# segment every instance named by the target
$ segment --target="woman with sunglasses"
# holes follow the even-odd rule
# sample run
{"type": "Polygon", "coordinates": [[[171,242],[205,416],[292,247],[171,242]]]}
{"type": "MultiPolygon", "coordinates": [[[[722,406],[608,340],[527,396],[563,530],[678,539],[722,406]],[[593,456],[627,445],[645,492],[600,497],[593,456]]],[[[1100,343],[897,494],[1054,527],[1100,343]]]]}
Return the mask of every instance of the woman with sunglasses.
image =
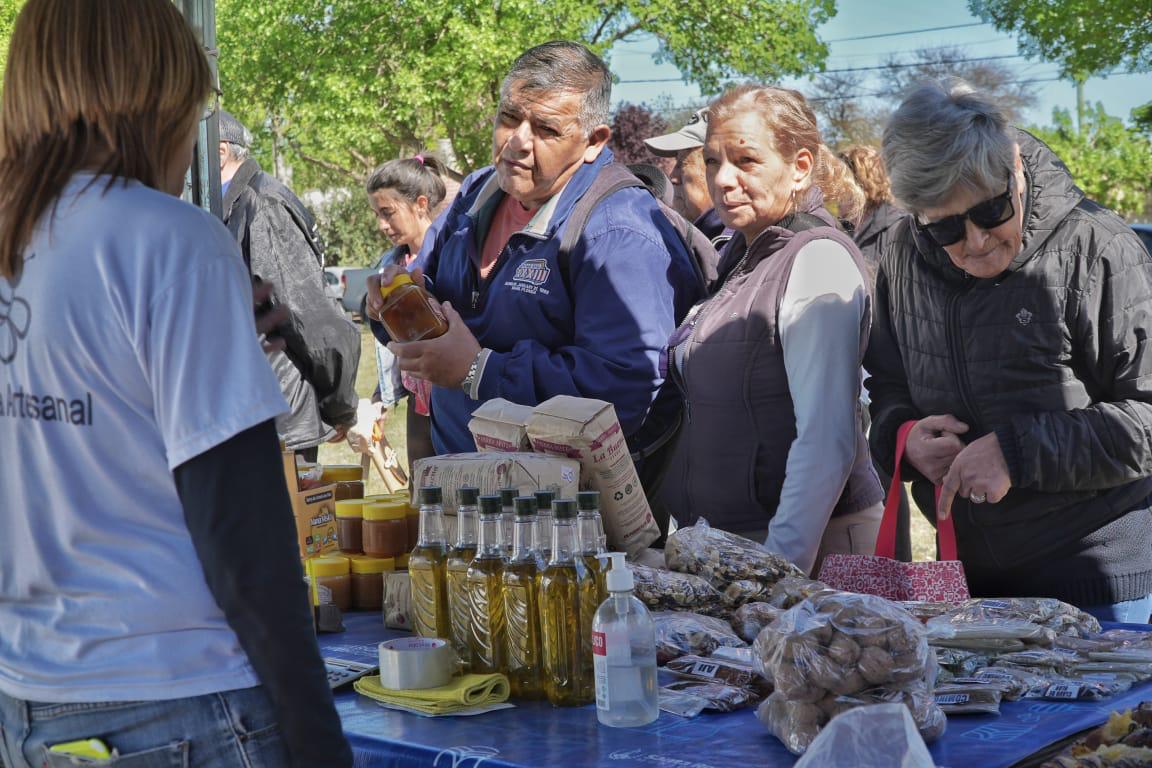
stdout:
{"type": "Polygon", "coordinates": [[[1120,218],[1084,197],[1062,162],[1040,140],[1008,125],[998,107],[961,81],[921,86],[901,104],[884,133],[883,153],[895,196],[913,215],[897,226],[879,268],[876,289],[876,316],[866,364],[872,401],[872,450],[891,469],[899,426],[913,420],[902,469],[917,480],[913,492],[923,509],[954,517],[960,555],[974,596],[1051,596],[1079,606],[1104,620],[1147,622],[1152,604],[1152,361],[1146,341],[1152,329],[1152,259],[1120,218]],[[939,502],[934,504],[931,485],[941,486],[939,502]]]}

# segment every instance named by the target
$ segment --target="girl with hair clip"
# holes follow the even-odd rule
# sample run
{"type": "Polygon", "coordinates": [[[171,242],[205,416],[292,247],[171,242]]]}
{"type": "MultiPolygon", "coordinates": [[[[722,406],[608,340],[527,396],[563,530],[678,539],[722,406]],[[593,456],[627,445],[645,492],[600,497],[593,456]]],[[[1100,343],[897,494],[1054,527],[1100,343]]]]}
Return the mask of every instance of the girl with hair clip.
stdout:
{"type": "Polygon", "coordinates": [[[705,516],[711,524],[765,543],[767,547],[814,574],[824,553],[871,553],[879,526],[882,493],[871,463],[861,424],[860,367],[872,316],[861,254],[824,205],[825,195],[835,202],[840,218],[855,219],[862,196],[847,177],[829,163],[831,156],[821,140],[812,111],[799,92],[747,84],[729,91],[712,104],[704,148],[705,173],[711,197],[723,223],[738,232],[721,253],[717,289],[693,309],[668,343],[668,371],[685,396],[685,419],[660,496],[682,526],[705,516]]]}
{"type": "Polygon", "coordinates": [[[215,106],[210,66],[191,28],[170,0],[28,0],[15,23],[0,100],[0,319],[0,402],[7,418],[0,418],[0,761],[9,768],[95,764],[147,766],[349,766],[351,761],[317,646],[273,421],[287,406],[256,335],[251,284],[236,243],[219,220],[180,199],[200,122],[215,106]]]}
{"type": "MultiPolygon", "coordinates": [[[[378,167],[370,176],[366,184],[366,191],[380,231],[394,246],[382,256],[377,266],[398,265],[411,268],[426,242],[435,241],[434,219],[447,203],[446,169],[437,158],[426,154],[417,154],[411,158],[391,160],[378,167]]],[[[377,341],[375,345],[379,374],[379,388],[380,402],[384,409],[392,407],[410,391],[414,396],[407,411],[407,436],[408,472],[410,478],[415,460],[433,455],[429,411],[430,383],[401,374],[398,362],[386,346],[377,341]]]]}

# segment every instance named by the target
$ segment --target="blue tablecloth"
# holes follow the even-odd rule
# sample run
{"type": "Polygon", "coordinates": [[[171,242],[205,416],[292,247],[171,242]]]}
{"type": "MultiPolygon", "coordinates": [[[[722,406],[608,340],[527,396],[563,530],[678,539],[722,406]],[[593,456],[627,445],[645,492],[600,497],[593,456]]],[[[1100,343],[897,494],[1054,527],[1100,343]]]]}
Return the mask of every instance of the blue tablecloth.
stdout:
{"type": "MultiPolygon", "coordinates": [[[[385,709],[348,687],[336,693],[336,704],[360,768],[423,766],[434,768],[496,768],[530,766],[645,768],[731,768],[735,766],[788,767],[798,760],[756,720],[753,710],[685,719],[662,712],[657,722],[640,729],[617,729],[598,726],[594,705],[580,708],[553,708],[545,703],[523,702],[514,708],[473,717],[427,718],[385,709]]],[[[1059,740],[1103,722],[1111,711],[1131,707],[1143,700],[1152,700],[1151,682],[1100,702],[1015,702],[1002,704],[1000,716],[956,716],[949,718],[947,733],[929,748],[938,766],[956,768],[1006,768],[1059,740]]],[[[378,642],[404,634],[384,629],[379,613],[345,615],[346,632],[319,637],[323,655],[376,663],[378,642]]],[[[1152,631],[1152,626],[1118,625],[1152,631]]]]}

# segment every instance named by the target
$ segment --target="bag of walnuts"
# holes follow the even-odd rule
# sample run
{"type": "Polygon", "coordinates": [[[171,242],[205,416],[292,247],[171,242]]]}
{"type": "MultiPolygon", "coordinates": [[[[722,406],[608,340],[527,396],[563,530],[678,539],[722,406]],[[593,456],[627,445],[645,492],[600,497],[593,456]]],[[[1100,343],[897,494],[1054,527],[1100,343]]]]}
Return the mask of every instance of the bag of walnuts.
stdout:
{"type": "Polygon", "coordinates": [[[898,702],[907,705],[925,741],[930,742],[944,733],[946,718],[932,697],[937,671],[935,654],[930,650],[923,625],[899,606],[881,597],[828,591],[817,593],[788,610],[759,634],[753,646],[754,655],[764,675],[775,685],[775,692],[760,706],[757,716],[794,754],[802,754],[827,722],[842,711],[872,704],[898,702]]]}
{"type": "Polygon", "coordinates": [[[770,587],[785,577],[806,577],[805,573],[797,566],[753,541],[727,531],[711,527],[702,517],[694,525],[678,529],[668,537],[664,551],[666,564],[670,570],[701,576],[707,580],[718,590],[725,590],[735,582],[746,580],[770,587]]]}

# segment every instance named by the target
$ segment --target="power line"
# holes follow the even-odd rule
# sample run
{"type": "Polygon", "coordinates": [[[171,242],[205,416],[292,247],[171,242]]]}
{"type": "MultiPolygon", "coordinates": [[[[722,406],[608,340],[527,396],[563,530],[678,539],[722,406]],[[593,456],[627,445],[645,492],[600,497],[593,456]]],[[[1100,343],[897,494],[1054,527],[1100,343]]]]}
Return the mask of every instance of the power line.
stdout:
{"type": "Polygon", "coordinates": [[[962,24],[943,26],[869,35],[833,39],[822,41],[825,43],[833,43],[875,39],[931,32],[982,26],[988,24],[988,22],[974,22],[962,24]]]}
{"type": "MultiPolygon", "coordinates": [[[[1010,59],[1023,58],[1022,54],[1007,54],[997,56],[969,57],[947,60],[879,65],[862,67],[831,69],[812,74],[831,74],[894,69],[911,68],[925,66],[936,66],[1010,59]]],[[[677,82],[683,81],[683,77],[670,77],[666,78],[638,79],[634,80],[618,80],[618,84],[631,84],[677,82]]]]}

